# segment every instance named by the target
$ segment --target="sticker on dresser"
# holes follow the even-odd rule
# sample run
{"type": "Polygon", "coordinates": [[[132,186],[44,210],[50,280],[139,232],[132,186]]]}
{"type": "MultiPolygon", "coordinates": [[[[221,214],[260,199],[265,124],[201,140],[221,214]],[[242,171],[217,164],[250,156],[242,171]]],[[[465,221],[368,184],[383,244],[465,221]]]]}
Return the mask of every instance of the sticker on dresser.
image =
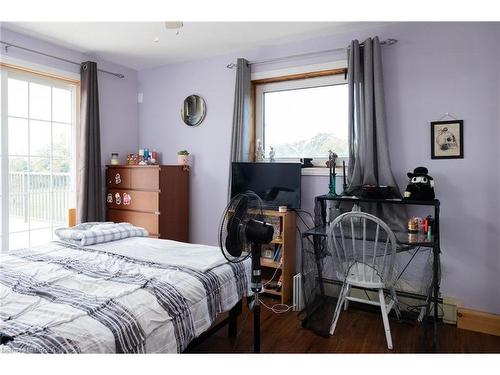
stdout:
{"type": "Polygon", "coordinates": [[[123,205],[130,205],[132,199],[130,195],[127,193],[123,193],[123,205]]]}

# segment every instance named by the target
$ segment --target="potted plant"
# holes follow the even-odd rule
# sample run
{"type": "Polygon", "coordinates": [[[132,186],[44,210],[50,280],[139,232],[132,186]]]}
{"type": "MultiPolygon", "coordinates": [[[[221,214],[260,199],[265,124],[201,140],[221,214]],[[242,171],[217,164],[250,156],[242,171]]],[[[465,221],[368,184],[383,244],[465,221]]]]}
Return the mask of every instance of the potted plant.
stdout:
{"type": "Polygon", "coordinates": [[[189,163],[189,152],[186,150],[182,150],[177,153],[178,160],[178,164],[181,165],[188,165],[189,163]]]}

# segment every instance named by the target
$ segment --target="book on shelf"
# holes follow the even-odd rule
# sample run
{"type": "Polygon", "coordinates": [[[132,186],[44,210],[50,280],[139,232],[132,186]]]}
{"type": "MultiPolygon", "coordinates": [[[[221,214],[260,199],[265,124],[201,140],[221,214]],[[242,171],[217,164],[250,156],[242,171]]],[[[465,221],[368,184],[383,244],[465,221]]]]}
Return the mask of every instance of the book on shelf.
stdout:
{"type": "Polygon", "coordinates": [[[278,262],[278,261],[280,258],[282,250],[282,246],[280,244],[280,247],[279,245],[275,251],[273,259],[273,261],[278,262]]]}
{"type": "Polygon", "coordinates": [[[266,217],[265,221],[273,226],[274,230],[273,238],[277,238],[281,236],[281,225],[280,218],[278,217],[268,216],[270,217],[266,217]]]}

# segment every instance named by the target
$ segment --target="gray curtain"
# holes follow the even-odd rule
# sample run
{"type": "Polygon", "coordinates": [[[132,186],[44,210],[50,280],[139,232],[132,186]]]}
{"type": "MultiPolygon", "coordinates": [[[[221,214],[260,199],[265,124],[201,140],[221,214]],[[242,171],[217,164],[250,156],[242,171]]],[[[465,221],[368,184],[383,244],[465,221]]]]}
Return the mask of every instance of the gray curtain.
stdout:
{"type": "MultiPolygon", "coordinates": [[[[382,68],[381,49],[379,37],[365,39],[362,47],[357,40],[351,42],[348,57],[349,120],[349,144],[348,191],[352,192],[361,185],[366,184],[392,186],[397,195],[401,197],[398,185],[391,171],[387,135],[387,126],[382,68]]],[[[368,210],[379,216],[383,216],[383,219],[400,227],[401,220],[405,220],[404,210],[388,210],[383,207],[370,206],[368,210]]]]}
{"type": "Polygon", "coordinates": [[[245,59],[238,57],[237,64],[234,101],[233,118],[231,145],[231,161],[246,161],[250,160],[250,148],[252,131],[251,126],[251,75],[249,62],[245,59]]]}
{"type": "Polygon", "coordinates": [[[228,194],[228,199],[230,196],[231,172],[231,162],[236,161],[248,161],[253,160],[251,153],[251,148],[253,132],[251,121],[251,70],[249,62],[245,59],[238,57],[237,62],[234,102],[232,130],[230,157],[228,194]]]}
{"type": "Polygon", "coordinates": [[[98,91],[97,66],[95,62],[86,62],[81,64],[81,79],[80,126],[79,169],[79,182],[77,206],[78,222],[99,221],[104,221],[104,202],[102,181],[101,160],[99,108],[98,91]]]}
{"type": "Polygon", "coordinates": [[[366,39],[362,48],[357,40],[352,41],[350,46],[348,64],[349,110],[349,165],[348,172],[349,189],[364,184],[386,185],[395,187],[398,192],[397,184],[391,171],[387,137],[387,127],[383,81],[381,53],[381,46],[378,37],[366,39]]]}

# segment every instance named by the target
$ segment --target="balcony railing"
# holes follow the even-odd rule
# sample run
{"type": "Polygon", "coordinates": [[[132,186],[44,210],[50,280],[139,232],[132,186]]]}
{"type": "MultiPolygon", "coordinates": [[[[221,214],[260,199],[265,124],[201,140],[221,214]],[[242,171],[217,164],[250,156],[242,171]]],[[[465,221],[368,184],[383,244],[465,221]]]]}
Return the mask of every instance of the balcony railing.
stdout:
{"type": "Polygon", "coordinates": [[[17,172],[9,172],[9,216],[20,218],[24,218],[25,221],[31,220],[44,221],[56,223],[65,223],[68,209],[74,206],[74,193],[71,181],[71,175],[68,173],[39,173],[17,172]]]}

